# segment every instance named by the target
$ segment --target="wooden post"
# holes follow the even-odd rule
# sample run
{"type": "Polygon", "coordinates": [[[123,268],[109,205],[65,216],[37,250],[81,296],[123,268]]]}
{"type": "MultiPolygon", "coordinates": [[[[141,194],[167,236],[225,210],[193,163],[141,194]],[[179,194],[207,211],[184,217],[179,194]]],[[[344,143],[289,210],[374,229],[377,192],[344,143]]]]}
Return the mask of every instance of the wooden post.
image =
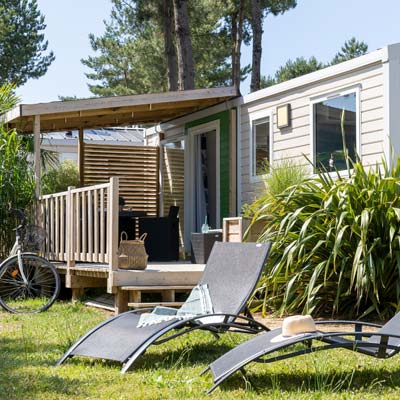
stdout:
{"type": "Polygon", "coordinates": [[[115,305],[114,303],[115,311],[115,315],[117,315],[128,310],[129,292],[118,288],[115,295],[115,305]]]}
{"type": "Polygon", "coordinates": [[[73,187],[68,187],[68,190],[66,198],[66,231],[65,235],[66,241],[67,269],[66,276],[66,287],[70,287],[70,278],[73,273],[73,269],[75,265],[75,261],[74,236],[74,208],[72,196],[73,196],[72,191],[73,187]]]}
{"type": "Polygon", "coordinates": [[[84,145],[84,130],[81,126],[79,129],[78,140],[78,167],[80,183],[80,187],[84,187],[84,156],[85,152],[84,145]]]}
{"type": "Polygon", "coordinates": [[[113,271],[116,271],[118,268],[118,245],[119,237],[118,239],[119,223],[119,206],[118,202],[119,192],[119,177],[111,177],[110,180],[110,186],[107,198],[107,213],[108,235],[108,247],[107,247],[109,267],[109,277],[107,288],[108,292],[111,293],[115,290],[114,286],[113,271]]]}
{"type": "Polygon", "coordinates": [[[34,118],[33,130],[34,138],[34,163],[35,185],[35,190],[36,198],[39,199],[41,190],[40,186],[41,170],[40,144],[40,115],[35,115],[34,118]]]}

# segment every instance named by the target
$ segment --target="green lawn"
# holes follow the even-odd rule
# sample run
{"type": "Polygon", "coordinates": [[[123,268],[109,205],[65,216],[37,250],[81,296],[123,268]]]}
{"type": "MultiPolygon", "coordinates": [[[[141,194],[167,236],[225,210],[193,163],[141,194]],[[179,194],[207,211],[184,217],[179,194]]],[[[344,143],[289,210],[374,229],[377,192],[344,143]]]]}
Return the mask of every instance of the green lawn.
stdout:
{"type": "Polygon", "coordinates": [[[34,315],[11,315],[0,311],[0,399],[196,399],[200,398],[219,399],[261,398],[276,399],[397,399],[400,394],[400,356],[384,361],[342,350],[302,356],[268,365],[253,364],[248,367],[248,375],[258,388],[253,388],[237,373],[209,397],[205,393],[212,383],[210,374],[199,376],[200,372],[214,359],[236,344],[245,339],[244,335],[227,334],[218,342],[207,332],[195,332],[159,346],[153,346],[138,361],[134,370],[122,375],[119,364],[101,361],[75,358],[60,367],[54,367],[55,363],[75,340],[95,324],[108,316],[104,312],[69,303],[58,303],[45,313],[34,315]]]}

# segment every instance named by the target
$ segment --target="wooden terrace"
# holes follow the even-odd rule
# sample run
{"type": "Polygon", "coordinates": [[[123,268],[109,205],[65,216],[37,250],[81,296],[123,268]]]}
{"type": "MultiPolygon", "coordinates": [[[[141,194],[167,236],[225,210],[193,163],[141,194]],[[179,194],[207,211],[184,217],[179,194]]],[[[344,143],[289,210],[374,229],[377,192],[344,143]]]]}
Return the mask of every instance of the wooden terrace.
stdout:
{"type": "MultiPolygon", "coordinates": [[[[128,305],[141,306],[141,293],[148,291],[161,291],[163,304],[176,304],[175,291],[187,291],[199,281],[203,266],[179,262],[149,265],[145,271],[126,271],[118,268],[119,220],[118,198],[122,194],[127,200],[130,208],[155,216],[160,216],[159,179],[159,149],[143,146],[134,154],[120,147],[107,152],[105,148],[93,148],[83,142],[83,129],[130,125],[158,124],[237,97],[239,93],[236,87],[227,87],[163,93],[121,96],[32,104],[21,104],[5,116],[10,128],[15,128],[20,134],[34,134],[34,164],[37,196],[39,200],[40,222],[49,234],[44,252],[46,257],[56,263],[58,269],[65,277],[65,286],[72,289],[74,299],[79,297],[85,288],[106,287],[108,293],[115,293],[115,309],[117,313],[126,309],[128,305]],[[40,139],[42,133],[71,130],[75,129],[79,131],[78,160],[81,188],[70,188],[64,192],[40,197],[40,139]],[[143,161],[143,165],[138,167],[132,160],[136,157],[143,161]],[[105,156],[111,157],[104,166],[105,156]]],[[[172,200],[166,196],[171,205],[172,200]]]]}
{"type": "Polygon", "coordinates": [[[115,313],[123,312],[129,307],[140,307],[154,305],[142,302],[141,294],[147,292],[158,292],[162,294],[162,301],[156,304],[174,306],[179,305],[175,297],[175,292],[185,292],[195,286],[201,277],[204,265],[185,262],[150,262],[145,271],[118,269],[118,231],[119,213],[118,200],[119,194],[117,177],[112,177],[108,183],[76,189],[70,188],[65,192],[42,196],[39,204],[40,208],[41,224],[48,234],[44,250],[45,256],[54,262],[58,270],[65,278],[65,286],[72,289],[73,300],[82,297],[85,288],[106,287],[108,293],[115,293],[115,313]]]}

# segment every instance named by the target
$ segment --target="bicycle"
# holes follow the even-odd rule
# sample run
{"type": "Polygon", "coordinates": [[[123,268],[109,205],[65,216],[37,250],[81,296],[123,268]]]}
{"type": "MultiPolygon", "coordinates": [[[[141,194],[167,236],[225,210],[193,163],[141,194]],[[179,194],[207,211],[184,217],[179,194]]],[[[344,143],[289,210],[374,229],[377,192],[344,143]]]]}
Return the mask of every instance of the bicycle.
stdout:
{"type": "Polygon", "coordinates": [[[41,233],[41,228],[27,224],[26,215],[20,210],[10,210],[19,220],[19,225],[14,229],[16,238],[9,257],[0,264],[0,306],[7,311],[14,313],[38,313],[46,310],[54,303],[58,296],[60,289],[60,280],[59,275],[55,267],[46,259],[35,253],[29,252],[23,252],[23,248],[27,245],[40,245],[45,240],[45,234],[41,233]]]}

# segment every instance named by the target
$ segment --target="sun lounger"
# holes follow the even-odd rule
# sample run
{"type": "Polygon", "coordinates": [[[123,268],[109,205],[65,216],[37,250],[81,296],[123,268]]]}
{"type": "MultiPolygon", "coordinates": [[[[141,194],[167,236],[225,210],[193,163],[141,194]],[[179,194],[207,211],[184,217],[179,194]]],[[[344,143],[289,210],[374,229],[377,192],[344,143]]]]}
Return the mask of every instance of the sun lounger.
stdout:
{"type": "Polygon", "coordinates": [[[283,337],[281,328],[272,330],[264,334],[259,335],[237,346],[213,362],[203,373],[210,370],[213,376],[214,384],[208,393],[211,392],[226,379],[238,370],[244,372],[244,367],[252,361],[269,363],[313,352],[338,348],[343,348],[377,358],[389,358],[400,352],[400,312],[383,326],[376,324],[358,321],[315,321],[316,327],[329,324],[354,324],[354,332],[341,332],[335,331],[325,332],[318,330],[291,336],[283,337]],[[362,331],[365,326],[379,328],[378,330],[362,331]],[[292,348],[299,343],[304,343],[304,348],[299,350],[298,347],[292,348]],[[283,349],[289,350],[282,354],[283,349]]]}
{"type": "Polygon", "coordinates": [[[229,331],[249,333],[258,333],[263,330],[268,331],[267,327],[254,320],[247,308],[247,303],[257,284],[270,249],[270,243],[259,244],[253,243],[228,243],[216,242],[211,253],[199,284],[207,285],[213,309],[213,314],[199,315],[189,319],[173,319],[142,327],[137,327],[140,317],[140,313],[151,309],[127,311],[100,324],[81,337],[65,354],[57,365],[61,365],[67,358],[75,356],[85,356],[118,361],[123,364],[122,372],[127,371],[138,357],[152,344],[159,344],[188,332],[198,329],[208,330],[215,335],[229,331]],[[179,330],[166,336],[165,335],[175,329],[179,330]]]}

